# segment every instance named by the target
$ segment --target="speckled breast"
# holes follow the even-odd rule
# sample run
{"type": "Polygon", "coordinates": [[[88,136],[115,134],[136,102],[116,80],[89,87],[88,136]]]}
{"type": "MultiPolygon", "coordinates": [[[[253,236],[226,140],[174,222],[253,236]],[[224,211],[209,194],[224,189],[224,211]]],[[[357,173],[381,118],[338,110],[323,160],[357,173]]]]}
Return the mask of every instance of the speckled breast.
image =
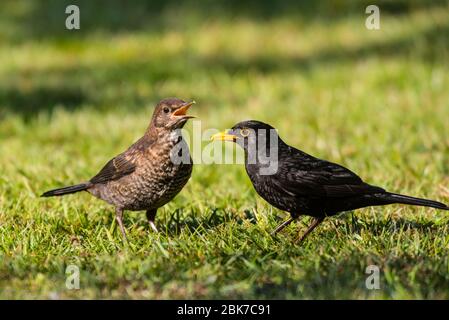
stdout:
{"type": "Polygon", "coordinates": [[[100,198],[118,207],[128,210],[146,210],[159,208],[174,198],[182,189],[188,181],[191,175],[192,169],[192,162],[187,145],[183,139],[175,141],[171,140],[165,143],[161,143],[162,147],[150,149],[133,173],[118,180],[107,183],[100,192],[100,198]],[[182,155],[182,161],[180,161],[179,155],[182,155]]]}

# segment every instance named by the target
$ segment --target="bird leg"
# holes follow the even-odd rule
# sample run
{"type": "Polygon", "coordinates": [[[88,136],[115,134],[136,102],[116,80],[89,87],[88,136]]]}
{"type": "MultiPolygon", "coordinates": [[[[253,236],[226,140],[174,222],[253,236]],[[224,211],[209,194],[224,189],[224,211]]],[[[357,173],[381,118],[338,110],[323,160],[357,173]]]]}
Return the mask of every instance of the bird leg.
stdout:
{"type": "Polygon", "coordinates": [[[324,219],[324,217],[319,217],[321,218],[313,218],[312,224],[311,224],[302,236],[298,236],[298,237],[295,241],[295,243],[300,243],[305,239],[307,235],[311,232],[320,224],[321,224],[324,219]]]}
{"type": "Polygon", "coordinates": [[[116,219],[118,223],[124,240],[127,241],[126,233],[125,230],[122,219],[123,215],[123,209],[119,208],[116,208],[116,219]]]}
{"type": "Polygon", "coordinates": [[[151,210],[147,210],[146,213],[147,218],[150,225],[150,226],[155,233],[158,233],[158,229],[156,227],[155,223],[154,223],[157,210],[158,209],[153,209],[151,210]]]}
{"type": "Polygon", "coordinates": [[[290,224],[296,219],[300,217],[300,216],[296,217],[292,217],[280,224],[279,224],[271,234],[271,236],[273,236],[277,234],[277,233],[281,231],[290,224]]]}

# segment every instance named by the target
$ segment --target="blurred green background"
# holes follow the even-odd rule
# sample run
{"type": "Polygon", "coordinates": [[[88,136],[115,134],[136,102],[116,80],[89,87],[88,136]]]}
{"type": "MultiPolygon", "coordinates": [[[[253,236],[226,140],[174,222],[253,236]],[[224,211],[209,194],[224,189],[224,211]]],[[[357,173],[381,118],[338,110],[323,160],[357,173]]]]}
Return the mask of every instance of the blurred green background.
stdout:
{"type": "Polygon", "coordinates": [[[164,232],[157,235],[150,233],[143,213],[127,213],[125,221],[130,237],[130,246],[124,245],[116,228],[112,207],[83,194],[57,199],[39,199],[39,195],[49,188],[80,182],[94,175],[105,162],[135,141],[147,127],[154,105],[159,99],[171,96],[198,101],[191,113],[201,118],[203,128],[225,129],[244,119],[258,119],[272,124],[287,142],[314,155],[344,164],[368,181],[394,191],[449,202],[449,1],[255,1],[116,1],[2,0],[0,4],[0,298],[312,298],[449,298],[449,221],[447,213],[429,209],[395,206],[365,209],[328,220],[301,246],[291,245],[299,226],[290,226],[285,234],[274,240],[268,233],[285,216],[256,196],[241,165],[196,165],[190,182],[178,197],[158,213],[157,223],[164,232]],[[372,31],[365,29],[365,7],[371,3],[380,6],[381,30],[372,31]],[[65,28],[65,7],[77,3],[81,12],[81,30],[70,31],[65,28]],[[365,268],[372,263],[381,268],[381,289],[373,291],[365,289],[365,268]],[[65,269],[71,263],[81,269],[81,290],[66,290],[65,269]]]}

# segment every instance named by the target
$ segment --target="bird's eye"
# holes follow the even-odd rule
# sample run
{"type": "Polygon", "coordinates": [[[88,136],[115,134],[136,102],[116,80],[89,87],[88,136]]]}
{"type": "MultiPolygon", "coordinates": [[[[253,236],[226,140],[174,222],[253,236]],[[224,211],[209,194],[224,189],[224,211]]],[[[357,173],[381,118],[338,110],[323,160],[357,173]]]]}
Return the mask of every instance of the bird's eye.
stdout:
{"type": "Polygon", "coordinates": [[[170,111],[171,110],[167,107],[164,107],[163,109],[164,113],[169,113],[170,111]]]}
{"type": "Polygon", "coordinates": [[[248,129],[242,129],[240,130],[240,134],[242,137],[246,137],[249,136],[250,132],[250,130],[248,129]]]}

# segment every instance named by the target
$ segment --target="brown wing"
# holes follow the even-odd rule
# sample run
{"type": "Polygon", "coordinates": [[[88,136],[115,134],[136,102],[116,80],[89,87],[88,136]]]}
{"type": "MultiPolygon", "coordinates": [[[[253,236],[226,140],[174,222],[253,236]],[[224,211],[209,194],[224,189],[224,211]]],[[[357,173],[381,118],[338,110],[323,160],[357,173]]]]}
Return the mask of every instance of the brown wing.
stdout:
{"type": "Polygon", "coordinates": [[[136,168],[136,162],[140,156],[141,157],[144,150],[150,147],[153,142],[147,138],[143,137],[131,146],[128,150],[109,161],[100,171],[100,172],[89,181],[94,184],[103,183],[119,179],[134,172],[136,168]]]}
{"type": "Polygon", "coordinates": [[[94,184],[105,183],[109,181],[116,180],[133,172],[136,167],[134,163],[129,160],[128,161],[123,153],[108,162],[100,171],[100,172],[89,181],[94,184]]]}

